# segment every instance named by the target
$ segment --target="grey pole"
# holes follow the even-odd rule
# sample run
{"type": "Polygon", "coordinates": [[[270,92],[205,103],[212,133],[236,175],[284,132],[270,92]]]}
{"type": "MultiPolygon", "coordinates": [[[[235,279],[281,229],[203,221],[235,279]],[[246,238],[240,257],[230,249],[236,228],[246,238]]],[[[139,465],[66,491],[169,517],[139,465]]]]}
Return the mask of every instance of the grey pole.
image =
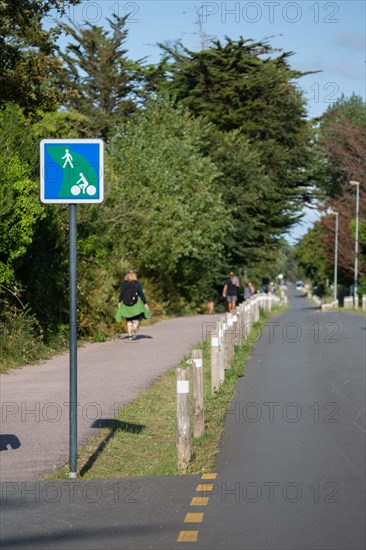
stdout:
{"type": "Polygon", "coordinates": [[[350,184],[356,186],[356,217],[355,240],[355,253],[354,276],[354,284],[353,303],[354,307],[358,306],[358,233],[359,227],[358,229],[359,221],[359,188],[360,182],[356,181],[350,181],[350,184]]]}
{"type": "Polygon", "coordinates": [[[335,238],[335,246],[334,267],[334,301],[338,300],[337,299],[337,274],[338,254],[338,230],[339,214],[338,212],[334,212],[334,213],[336,217],[335,238]]]}
{"type": "Polygon", "coordinates": [[[77,476],[77,235],[76,212],[76,204],[69,204],[69,253],[70,309],[69,315],[70,331],[70,350],[69,397],[69,423],[70,467],[69,478],[74,480],[77,476]]]}

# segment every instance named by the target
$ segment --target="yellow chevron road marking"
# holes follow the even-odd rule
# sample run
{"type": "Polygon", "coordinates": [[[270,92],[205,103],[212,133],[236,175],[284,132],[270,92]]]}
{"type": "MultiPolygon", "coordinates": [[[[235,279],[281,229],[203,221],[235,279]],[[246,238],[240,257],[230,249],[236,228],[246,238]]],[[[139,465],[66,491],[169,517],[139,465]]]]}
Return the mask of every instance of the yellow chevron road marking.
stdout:
{"type": "Polygon", "coordinates": [[[179,535],[177,539],[177,542],[194,542],[198,540],[198,531],[180,531],[179,535]]]}
{"type": "Polygon", "coordinates": [[[204,515],[203,513],[187,513],[184,520],[185,523],[202,523],[204,515]]]}

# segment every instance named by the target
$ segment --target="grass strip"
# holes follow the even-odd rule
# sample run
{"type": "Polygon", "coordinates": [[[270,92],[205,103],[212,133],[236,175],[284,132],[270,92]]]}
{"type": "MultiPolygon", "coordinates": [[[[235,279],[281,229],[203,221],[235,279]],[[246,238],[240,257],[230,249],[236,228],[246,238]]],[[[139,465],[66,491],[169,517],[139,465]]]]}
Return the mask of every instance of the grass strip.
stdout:
{"type": "MultiPolygon", "coordinates": [[[[88,440],[88,443],[79,449],[78,456],[79,474],[82,479],[87,479],[171,475],[179,475],[176,456],[176,369],[172,368],[165,374],[157,379],[130,404],[121,409],[115,419],[88,440]]],[[[191,439],[192,457],[187,473],[203,473],[213,469],[218,451],[226,414],[233,398],[237,379],[245,374],[244,367],[249,358],[264,324],[271,317],[285,310],[285,306],[273,308],[272,312],[262,311],[260,320],[253,325],[252,334],[242,345],[237,346],[230,368],[225,371],[225,379],[219,391],[211,396],[210,371],[210,343],[208,339],[197,348],[203,349],[204,389],[205,431],[202,437],[191,439]]],[[[47,479],[66,479],[69,470],[67,465],[51,474],[47,479]]],[[[184,357],[179,366],[188,366],[187,361],[191,357],[184,357]]]]}

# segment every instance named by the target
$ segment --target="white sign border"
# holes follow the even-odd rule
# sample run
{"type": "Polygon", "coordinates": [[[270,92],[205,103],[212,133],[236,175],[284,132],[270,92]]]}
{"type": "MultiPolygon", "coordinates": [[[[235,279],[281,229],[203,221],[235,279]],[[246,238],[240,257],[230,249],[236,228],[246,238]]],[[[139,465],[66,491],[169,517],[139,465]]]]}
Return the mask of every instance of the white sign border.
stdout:
{"type": "Polygon", "coordinates": [[[40,199],[42,203],[47,204],[101,204],[104,200],[104,141],[98,138],[59,138],[55,139],[43,139],[40,143],[40,199]],[[50,144],[58,144],[56,143],[71,144],[99,144],[99,199],[67,199],[63,198],[59,199],[55,198],[49,199],[45,199],[45,179],[44,177],[45,161],[44,155],[45,145],[50,144]]]}

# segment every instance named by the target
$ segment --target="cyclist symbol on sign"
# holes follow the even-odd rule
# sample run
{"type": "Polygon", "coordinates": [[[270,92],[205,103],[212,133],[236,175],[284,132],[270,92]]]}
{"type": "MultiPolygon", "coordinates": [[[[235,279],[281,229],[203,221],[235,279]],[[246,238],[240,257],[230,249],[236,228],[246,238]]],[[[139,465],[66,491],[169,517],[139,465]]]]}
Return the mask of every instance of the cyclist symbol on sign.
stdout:
{"type": "Polygon", "coordinates": [[[87,193],[89,195],[94,195],[96,192],[96,187],[93,185],[89,184],[84,174],[80,172],[80,178],[76,183],[76,184],[71,187],[71,192],[74,196],[78,195],[82,192],[83,194],[87,193]]]}

